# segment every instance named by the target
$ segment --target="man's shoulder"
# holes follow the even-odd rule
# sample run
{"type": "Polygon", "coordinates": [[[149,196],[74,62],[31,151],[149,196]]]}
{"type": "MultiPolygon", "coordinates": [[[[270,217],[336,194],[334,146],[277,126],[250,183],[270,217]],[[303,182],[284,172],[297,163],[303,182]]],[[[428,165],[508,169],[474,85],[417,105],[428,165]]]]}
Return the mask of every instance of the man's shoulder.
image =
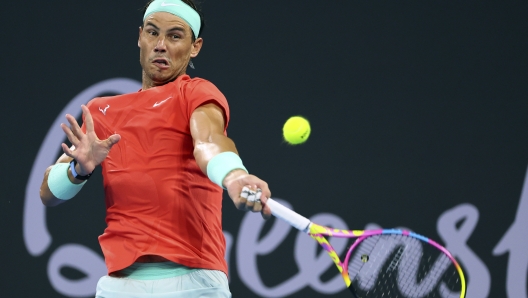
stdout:
{"type": "Polygon", "coordinates": [[[114,95],[106,95],[94,98],[89,103],[89,105],[95,104],[116,103],[125,102],[125,103],[131,99],[137,97],[140,92],[135,92],[131,93],[122,94],[114,95]]]}
{"type": "Polygon", "coordinates": [[[179,78],[177,85],[183,92],[185,94],[189,95],[197,93],[201,94],[202,93],[211,93],[215,94],[222,93],[217,86],[210,81],[204,78],[196,77],[191,78],[188,76],[182,77],[184,78],[179,78]]]}
{"type": "Polygon", "coordinates": [[[216,87],[212,82],[206,79],[199,77],[192,77],[192,79],[189,75],[185,75],[178,78],[175,82],[175,83],[186,87],[190,87],[207,86],[214,86],[216,87]]]}

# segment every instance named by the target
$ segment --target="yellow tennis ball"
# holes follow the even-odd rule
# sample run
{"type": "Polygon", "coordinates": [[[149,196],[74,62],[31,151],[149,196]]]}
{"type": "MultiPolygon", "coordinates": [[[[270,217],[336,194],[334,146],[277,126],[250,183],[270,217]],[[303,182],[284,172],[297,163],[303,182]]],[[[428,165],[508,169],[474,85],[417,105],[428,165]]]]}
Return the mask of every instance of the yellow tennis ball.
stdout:
{"type": "Polygon", "coordinates": [[[311,128],[309,122],[304,118],[300,116],[293,116],[287,120],[283,127],[283,135],[285,140],[290,144],[295,145],[303,143],[307,140],[311,132],[311,128]]]}

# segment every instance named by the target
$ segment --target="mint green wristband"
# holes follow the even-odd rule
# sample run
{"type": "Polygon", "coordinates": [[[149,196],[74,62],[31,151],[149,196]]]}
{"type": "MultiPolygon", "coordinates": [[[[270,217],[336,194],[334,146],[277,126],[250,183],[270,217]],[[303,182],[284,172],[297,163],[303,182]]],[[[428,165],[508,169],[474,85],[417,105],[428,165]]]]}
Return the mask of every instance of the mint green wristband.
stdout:
{"type": "Polygon", "coordinates": [[[69,178],[67,173],[70,166],[70,163],[58,163],[53,166],[50,171],[48,175],[48,186],[52,194],[57,198],[63,200],[68,200],[74,197],[80,190],[84,185],[86,181],[80,184],[75,184],[71,182],[69,178]]]}
{"type": "Polygon", "coordinates": [[[236,169],[241,169],[248,172],[244,166],[241,159],[236,153],[232,152],[223,152],[213,157],[207,164],[207,175],[211,181],[225,189],[223,185],[223,181],[227,174],[232,171],[236,169]]]}

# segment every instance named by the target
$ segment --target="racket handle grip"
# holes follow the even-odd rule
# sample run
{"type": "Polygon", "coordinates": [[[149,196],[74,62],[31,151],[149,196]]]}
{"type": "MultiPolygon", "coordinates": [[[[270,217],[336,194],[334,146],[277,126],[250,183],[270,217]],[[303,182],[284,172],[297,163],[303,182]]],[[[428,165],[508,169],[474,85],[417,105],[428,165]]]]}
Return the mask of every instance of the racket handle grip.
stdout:
{"type": "Polygon", "coordinates": [[[274,216],[283,220],[288,223],[295,228],[304,232],[309,232],[310,220],[294,211],[290,209],[270,198],[269,197],[266,204],[270,207],[271,211],[274,216]]]}

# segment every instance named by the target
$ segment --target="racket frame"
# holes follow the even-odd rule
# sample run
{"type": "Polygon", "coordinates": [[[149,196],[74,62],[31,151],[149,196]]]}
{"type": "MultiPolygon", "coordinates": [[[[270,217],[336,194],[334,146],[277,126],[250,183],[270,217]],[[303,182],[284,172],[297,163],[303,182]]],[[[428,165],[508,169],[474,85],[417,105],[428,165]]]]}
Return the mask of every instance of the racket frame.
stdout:
{"type": "Polygon", "coordinates": [[[410,231],[394,229],[354,230],[348,230],[336,229],[323,226],[314,223],[305,217],[277,202],[270,198],[266,203],[270,208],[274,216],[280,218],[299,230],[306,233],[320,244],[334,262],[347,286],[352,292],[355,295],[348,272],[348,265],[352,252],[365,238],[376,235],[391,234],[402,235],[415,238],[431,245],[439,250],[449,258],[455,267],[459,275],[461,282],[461,289],[460,298],[464,298],[466,293],[466,281],[461,267],[448,250],[436,242],[422,235],[410,231]],[[337,253],[325,236],[341,238],[356,238],[355,242],[351,246],[346,254],[344,262],[341,261],[337,253]]]}

